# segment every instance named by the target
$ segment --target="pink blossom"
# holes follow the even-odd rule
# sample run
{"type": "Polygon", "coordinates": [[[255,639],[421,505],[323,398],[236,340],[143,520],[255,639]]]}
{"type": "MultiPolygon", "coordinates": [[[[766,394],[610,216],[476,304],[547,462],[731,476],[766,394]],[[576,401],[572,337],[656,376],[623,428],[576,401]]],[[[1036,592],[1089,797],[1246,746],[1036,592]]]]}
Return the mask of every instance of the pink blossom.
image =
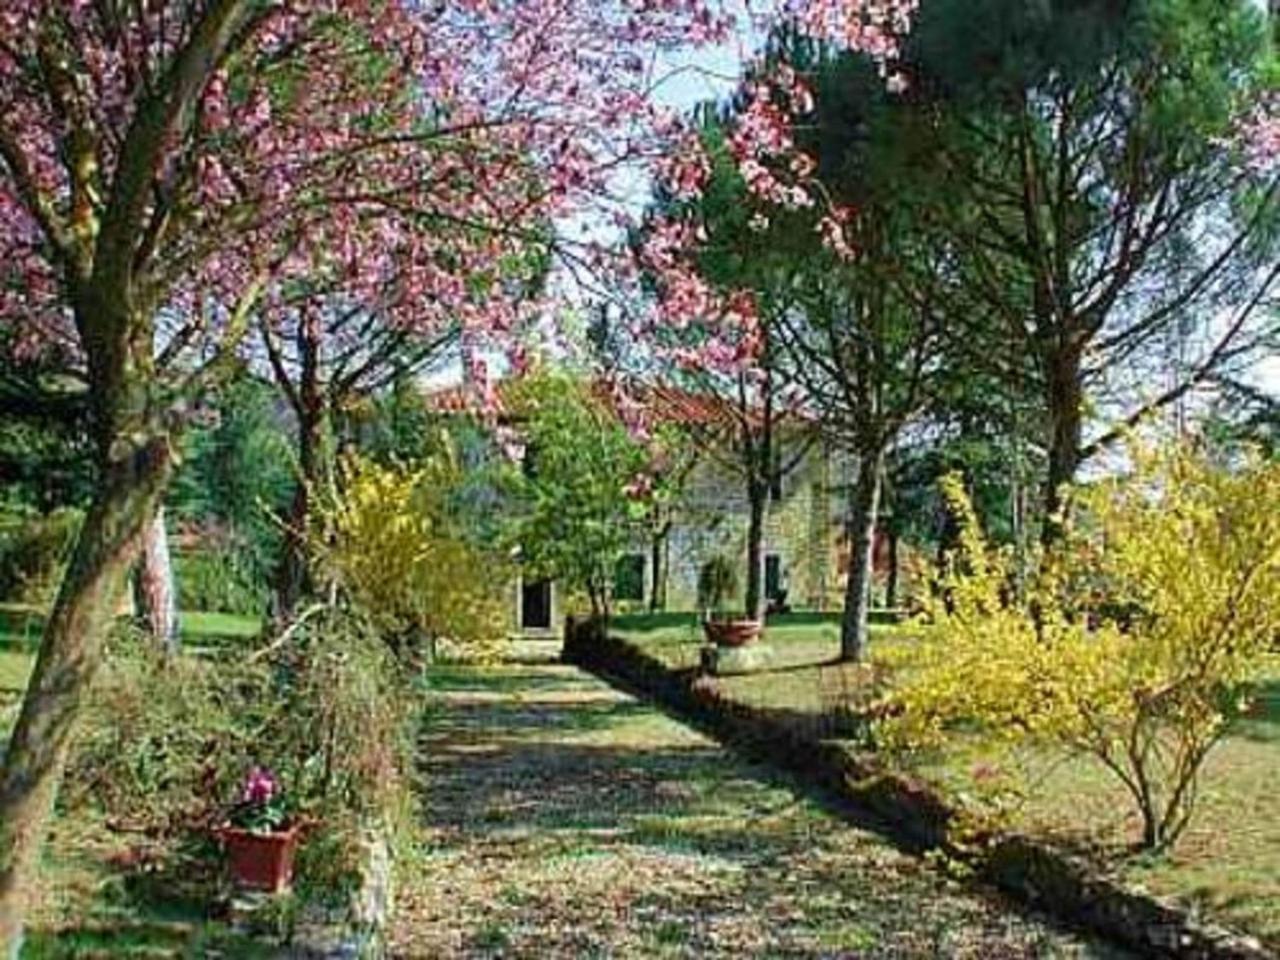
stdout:
{"type": "Polygon", "coordinates": [[[254,806],[262,806],[270,802],[275,796],[279,790],[278,782],[272,773],[265,768],[258,766],[253,766],[243,782],[241,797],[241,802],[254,806]]]}
{"type": "MultiPolygon", "coordinates": [[[[192,113],[174,120],[147,190],[154,203],[133,270],[158,315],[156,351],[187,370],[223,349],[224,326],[250,291],[262,289],[253,318],[282,335],[328,331],[334,310],[355,311],[408,335],[430,338],[456,323],[475,342],[491,340],[499,350],[546,306],[529,266],[547,252],[546,228],[612,209],[611,178],[617,169],[652,162],[678,198],[694,198],[711,173],[697,137],[655,101],[654,53],[726,40],[736,24],[721,0],[467,0],[446,4],[344,0],[281,0],[247,29],[207,79],[192,113]]],[[[92,259],[69,241],[73,223],[101,223],[126,137],[139,108],[211,6],[206,2],[160,0],[117,7],[74,0],[0,0],[0,134],[21,159],[22,175],[0,163],[0,324],[18,350],[77,350],[65,257],[92,259]],[[56,34],[75,37],[70,83],[54,92],[42,70],[42,43],[56,34]],[[75,117],[94,136],[94,189],[79,189],[67,141],[75,117]]],[[[816,204],[814,164],[795,149],[794,123],[814,106],[805,77],[786,65],[748,81],[749,104],[731,136],[730,148],[762,209],[816,204]]],[[[714,317],[707,361],[720,367],[752,355],[751,311],[741,298],[720,297],[688,269],[688,252],[704,241],[697,227],[667,224],[645,245],[646,268],[662,272],[663,323],[714,317]]],[[[810,34],[891,61],[915,0],[774,0],[768,13],[793,18],[810,34]]],[[[633,269],[616,258],[609,265],[623,274],[633,269]]]]}
{"type": "Polygon", "coordinates": [[[1264,99],[1244,117],[1239,126],[1239,139],[1242,144],[1246,165],[1255,172],[1265,174],[1280,168],[1280,95],[1273,95],[1264,99]]]}

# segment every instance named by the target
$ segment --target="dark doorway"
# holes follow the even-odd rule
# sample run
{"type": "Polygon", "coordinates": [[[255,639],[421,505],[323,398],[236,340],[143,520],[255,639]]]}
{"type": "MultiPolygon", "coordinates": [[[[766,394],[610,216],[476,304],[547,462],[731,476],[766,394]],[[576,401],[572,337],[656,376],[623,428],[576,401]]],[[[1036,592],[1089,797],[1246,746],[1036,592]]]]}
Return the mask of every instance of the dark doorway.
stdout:
{"type": "Polygon", "coordinates": [[[550,629],[552,617],[551,581],[547,579],[522,582],[521,613],[521,629],[550,629]]]}

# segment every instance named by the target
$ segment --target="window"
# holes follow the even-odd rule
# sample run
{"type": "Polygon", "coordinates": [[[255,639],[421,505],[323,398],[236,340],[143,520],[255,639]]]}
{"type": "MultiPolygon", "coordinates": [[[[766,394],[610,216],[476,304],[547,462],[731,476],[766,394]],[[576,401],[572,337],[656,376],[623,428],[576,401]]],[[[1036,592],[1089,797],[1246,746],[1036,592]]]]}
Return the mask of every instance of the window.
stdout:
{"type": "Polygon", "coordinates": [[[644,599],[644,583],[645,559],[643,554],[624,554],[615,564],[613,596],[616,601],[640,601],[644,599]]]}
{"type": "Polygon", "coordinates": [[[776,554],[767,554],[765,560],[765,595],[767,599],[774,599],[779,597],[783,591],[782,562],[780,555],[776,554]]]}

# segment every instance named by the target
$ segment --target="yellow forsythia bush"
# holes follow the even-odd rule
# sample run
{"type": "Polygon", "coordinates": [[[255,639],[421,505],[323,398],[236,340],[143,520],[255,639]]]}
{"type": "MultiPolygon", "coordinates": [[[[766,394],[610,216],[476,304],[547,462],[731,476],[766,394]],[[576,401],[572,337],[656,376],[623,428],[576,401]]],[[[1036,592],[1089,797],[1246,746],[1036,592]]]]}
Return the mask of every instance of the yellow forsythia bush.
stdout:
{"type": "Polygon", "coordinates": [[[1199,447],[1184,445],[1158,450],[1134,448],[1130,473],[1077,489],[1065,539],[1047,558],[1039,557],[1024,590],[1016,590],[1012,554],[987,546],[959,478],[947,477],[942,488],[962,527],[962,536],[919,623],[919,639],[890,648],[883,654],[896,678],[883,709],[879,732],[886,743],[901,750],[940,745],[958,731],[995,743],[1046,746],[1092,758],[1122,783],[1143,819],[1143,847],[1162,850],[1176,841],[1192,814],[1204,759],[1249,703],[1250,691],[1280,639],[1280,464],[1249,458],[1221,464],[1199,447]]]}
{"type": "Polygon", "coordinates": [[[344,460],[337,489],[324,511],[317,549],[328,573],[351,600],[360,606],[377,628],[393,641],[422,639],[434,644],[440,642],[467,656],[483,659],[495,656],[505,636],[507,565],[503,556],[469,538],[458,511],[451,509],[450,497],[462,482],[462,470],[451,447],[415,467],[385,466],[358,457],[344,460]]]}

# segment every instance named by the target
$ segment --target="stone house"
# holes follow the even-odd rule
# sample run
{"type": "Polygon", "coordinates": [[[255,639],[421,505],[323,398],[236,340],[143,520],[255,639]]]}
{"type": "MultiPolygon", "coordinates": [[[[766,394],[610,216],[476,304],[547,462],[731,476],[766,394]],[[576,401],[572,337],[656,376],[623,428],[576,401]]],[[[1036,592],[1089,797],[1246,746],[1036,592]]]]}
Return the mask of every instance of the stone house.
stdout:
{"type": "MultiPolygon", "coordinates": [[[[851,459],[822,440],[809,424],[793,421],[778,425],[779,457],[792,467],[770,489],[764,530],[765,592],[770,601],[809,611],[836,611],[842,606],[849,548],[845,531],[849,486],[855,473],[851,459]]],[[[630,546],[617,560],[612,603],[618,613],[648,611],[654,603],[655,571],[665,571],[665,587],[659,608],[668,612],[697,610],[699,571],[715,555],[745,559],[749,512],[745,481],[733,465],[731,450],[709,443],[695,455],[669,513],[670,524],[665,536],[655,538],[649,530],[637,529],[630,546]]],[[[558,582],[517,576],[511,587],[510,633],[530,637],[558,635],[565,615],[583,612],[586,601],[569,595],[558,582]]],[[[663,387],[647,394],[656,417],[692,428],[719,414],[714,400],[663,387]]],[[[465,402],[455,390],[431,395],[432,405],[439,410],[461,410],[465,402]]],[[[881,564],[883,551],[877,550],[877,568],[881,564]]]]}

